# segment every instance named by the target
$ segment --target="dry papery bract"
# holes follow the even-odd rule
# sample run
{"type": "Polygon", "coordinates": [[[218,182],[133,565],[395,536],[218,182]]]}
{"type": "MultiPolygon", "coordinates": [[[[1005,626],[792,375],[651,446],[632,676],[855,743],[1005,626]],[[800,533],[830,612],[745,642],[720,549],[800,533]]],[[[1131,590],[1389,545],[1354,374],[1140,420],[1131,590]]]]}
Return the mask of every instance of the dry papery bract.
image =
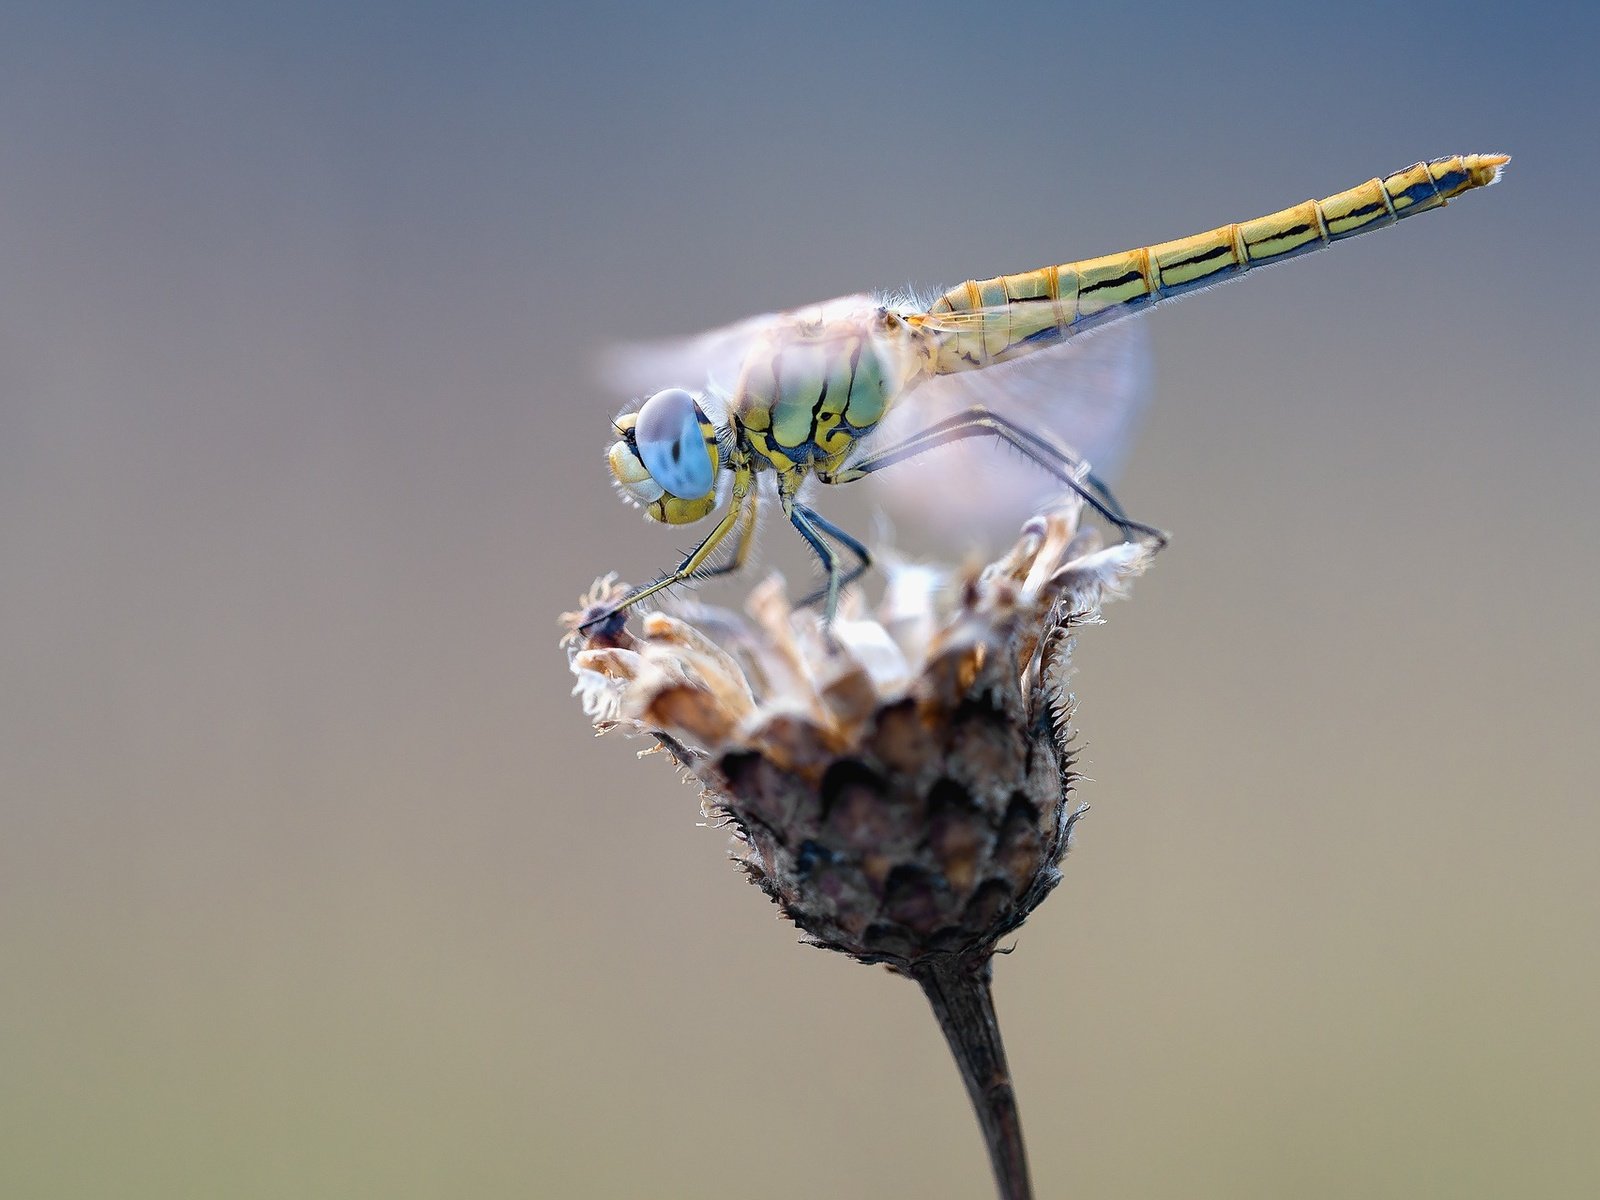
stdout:
{"type": "Polygon", "coordinates": [[[1009,552],[984,568],[961,571],[889,560],[882,598],[871,611],[854,593],[830,627],[809,610],[792,610],[779,580],[771,577],[749,593],[746,616],[697,604],[644,616],[637,634],[615,618],[581,634],[577,626],[625,593],[612,576],[597,582],[567,622],[566,645],[584,709],[600,732],[618,728],[651,736],[704,785],[704,809],[731,827],[736,861],[815,943],[908,973],[934,956],[985,959],[1055,885],[1078,810],[1072,806],[1071,630],[1100,620],[1101,606],[1148,566],[1154,547],[1141,541],[1106,546],[1070,505],[1029,520],[1009,552]]]}

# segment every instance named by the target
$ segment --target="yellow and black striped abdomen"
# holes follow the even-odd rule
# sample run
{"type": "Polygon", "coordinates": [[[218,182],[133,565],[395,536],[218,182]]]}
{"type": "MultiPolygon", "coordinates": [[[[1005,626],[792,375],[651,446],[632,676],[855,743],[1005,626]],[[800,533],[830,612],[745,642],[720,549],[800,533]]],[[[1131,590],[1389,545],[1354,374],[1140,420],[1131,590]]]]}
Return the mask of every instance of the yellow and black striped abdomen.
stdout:
{"type": "Polygon", "coordinates": [[[1163,300],[1222,282],[1255,267],[1283,260],[1443,205],[1465,191],[1493,183],[1508,158],[1500,155],[1453,156],[1419,164],[1320,200],[1311,200],[1257,219],[1113,255],[961,284],[949,290],[927,311],[928,325],[942,334],[934,369],[940,373],[969,369],[1006,360],[1163,300]]]}

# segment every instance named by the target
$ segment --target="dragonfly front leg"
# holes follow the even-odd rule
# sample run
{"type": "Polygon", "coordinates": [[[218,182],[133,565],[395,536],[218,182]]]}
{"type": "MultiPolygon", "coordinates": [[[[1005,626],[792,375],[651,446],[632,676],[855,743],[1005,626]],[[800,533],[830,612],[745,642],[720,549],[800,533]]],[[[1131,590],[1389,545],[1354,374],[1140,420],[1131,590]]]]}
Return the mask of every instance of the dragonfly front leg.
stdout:
{"type": "Polygon", "coordinates": [[[851,482],[944,445],[974,437],[995,437],[1017,450],[1036,465],[1057,478],[1128,539],[1130,534],[1151,539],[1159,550],[1167,544],[1169,535],[1157,528],[1130,518],[1106,486],[1091,473],[1084,472],[1082,462],[1059,446],[1003,416],[980,406],[951,416],[893,446],[867,455],[834,473],[819,473],[818,478],[827,485],[851,482]]]}
{"type": "Polygon", "coordinates": [[[616,604],[583,622],[579,627],[582,632],[617,617],[641,601],[659,592],[695,578],[706,578],[734,571],[743,566],[749,554],[756,525],[756,496],[747,479],[736,483],[729,509],[702,542],[672,571],[650,584],[633,589],[616,604]],[[729,534],[743,520],[744,525],[730,562],[707,569],[704,564],[729,534]]]}
{"type": "Polygon", "coordinates": [[[739,571],[746,565],[753,545],[757,524],[759,492],[752,488],[742,507],[742,523],[733,554],[726,561],[710,567],[703,567],[690,573],[700,580],[713,578],[739,571]]]}

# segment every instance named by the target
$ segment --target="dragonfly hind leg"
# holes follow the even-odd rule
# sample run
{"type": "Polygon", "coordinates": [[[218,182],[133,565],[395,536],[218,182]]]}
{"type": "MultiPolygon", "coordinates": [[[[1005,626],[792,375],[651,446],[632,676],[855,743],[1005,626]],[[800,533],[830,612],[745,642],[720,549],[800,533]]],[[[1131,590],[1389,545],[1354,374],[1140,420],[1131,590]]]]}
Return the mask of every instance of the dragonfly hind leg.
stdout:
{"type": "Polygon", "coordinates": [[[847,483],[908,460],[936,448],[973,437],[994,437],[1006,443],[1078,494],[1097,513],[1120,531],[1125,539],[1146,538],[1162,549],[1170,539],[1162,529],[1131,519],[1104,482],[1090,472],[1084,473],[1082,461],[1055,443],[984,407],[974,407],[946,418],[888,448],[868,454],[836,472],[819,474],[819,479],[826,484],[847,483]]]}

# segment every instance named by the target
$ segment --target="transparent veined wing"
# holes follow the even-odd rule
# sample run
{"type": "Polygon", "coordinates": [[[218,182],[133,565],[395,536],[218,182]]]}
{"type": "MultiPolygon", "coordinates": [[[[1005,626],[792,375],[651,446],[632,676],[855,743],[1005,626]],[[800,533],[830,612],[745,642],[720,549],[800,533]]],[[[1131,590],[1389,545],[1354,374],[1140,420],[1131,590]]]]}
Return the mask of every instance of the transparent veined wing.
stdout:
{"type": "Polygon", "coordinates": [[[706,396],[713,420],[726,418],[721,401],[733,392],[746,352],[781,320],[781,313],[767,313],[693,336],[616,344],[605,349],[598,362],[599,381],[616,400],[636,402],[665,388],[681,387],[706,396]]]}
{"type": "Polygon", "coordinates": [[[707,394],[712,409],[734,392],[744,360],[753,346],[772,336],[801,336],[806,329],[843,318],[873,312],[879,303],[869,294],[858,294],[797,308],[752,317],[690,337],[620,344],[603,353],[600,363],[601,383],[621,396],[643,397],[667,387],[682,387],[707,394]]]}
{"type": "MultiPolygon", "coordinates": [[[[908,391],[866,443],[867,452],[882,451],[940,420],[976,406],[986,407],[1048,438],[1090,463],[1098,477],[1109,483],[1118,475],[1149,394],[1153,374],[1148,332],[1143,321],[1120,321],[1064,341],[1040,336],[1033,346],[1053,339],[1053,344],[1003,358],[996,365],[931,378],[908,391]]],[[[1020,521],[1061,495],[1063,486],[995,438],[972,438],[933,450],[872,476],[878,499],[892,514],[981,545],[1012,534],[1020,521]]]]}

